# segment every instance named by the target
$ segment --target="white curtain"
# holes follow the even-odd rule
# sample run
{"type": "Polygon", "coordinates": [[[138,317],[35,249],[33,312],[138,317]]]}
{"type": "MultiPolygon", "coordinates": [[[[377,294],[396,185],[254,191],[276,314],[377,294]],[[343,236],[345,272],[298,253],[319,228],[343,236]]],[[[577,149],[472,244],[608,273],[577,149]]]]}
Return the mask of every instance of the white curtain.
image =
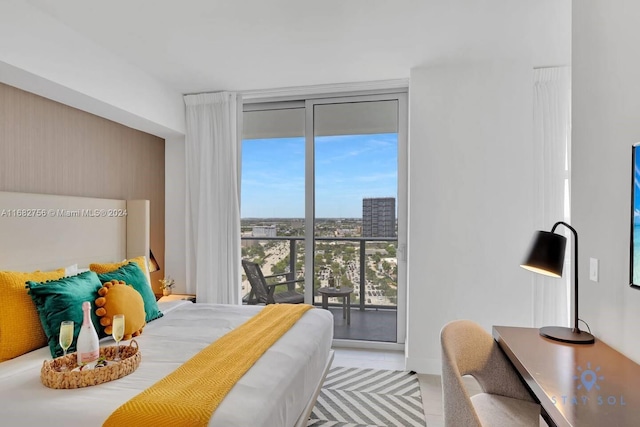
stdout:
{"type": "MultiPolygon", "coordinates": [[[[570,119],[571,115],[570,70],[569,66],[534,69],[534,116],[534,178],[536,185],[534,195],[536,229],[549,231],[557,221],[564,221],[570,224],[569,200],[570,142],[570,119]]],[[[555,230],[567,237],[567,251],[562,279],[556,279],[541,275],[534,274],[534,323],[535,327],[548,326],[570,326],[569,300],[573,281],[572,251],[574,244],[572,233],[561,225],[555,230]]]]}
{"type": "Polygon", "coordinates": [[[239,178],[240,144],[238,140],[238,129],[237,94],[224,92],[192,95],[185,96],[186,118],[187,230],[187,292],[196,294],[198,302],[233,304],[240,304],[240,217],[239,178]]]}

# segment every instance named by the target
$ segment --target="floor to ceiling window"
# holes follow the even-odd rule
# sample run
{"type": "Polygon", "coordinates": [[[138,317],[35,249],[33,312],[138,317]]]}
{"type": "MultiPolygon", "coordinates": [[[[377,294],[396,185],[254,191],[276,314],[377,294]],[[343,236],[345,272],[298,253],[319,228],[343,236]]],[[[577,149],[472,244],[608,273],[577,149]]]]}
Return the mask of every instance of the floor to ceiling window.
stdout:
{"type": "MultiPolygon", "coordinates": [[[[257,262],[266,276],[282,273],[288,273],[287,279],[291,280],[304,278],[305,182],[305,117],[303,105],[290,103],[283,108],[277,104],[260,105],[243,113],[243,121],[241,201],[241,217],[242,257],[257,262]]],[[[242,283],[242,293],[246,296],[250,291],[250,284],[245,278],[242,283]]],[[[304,292],[304,281],[296,284],[300,291],[304,292]]],[[[274,277],[270,282],[279,280],[274,277]]]]}
{"type": "MultiPolygon", "coordinates": [[[[301,279],[296,288],[304,293],[306,302],[326,306],[334,315],[335,339],[399,343],[404,342],[406,216],[406,93],[384,93],[382,94],[245,104],[243,118],[241,205],[243,258],[258,262],[266,276],[285,272],[288,279],[301,279]]],[[[243,280],[243,293],[249,293],[249,283],[243,280]]]]}

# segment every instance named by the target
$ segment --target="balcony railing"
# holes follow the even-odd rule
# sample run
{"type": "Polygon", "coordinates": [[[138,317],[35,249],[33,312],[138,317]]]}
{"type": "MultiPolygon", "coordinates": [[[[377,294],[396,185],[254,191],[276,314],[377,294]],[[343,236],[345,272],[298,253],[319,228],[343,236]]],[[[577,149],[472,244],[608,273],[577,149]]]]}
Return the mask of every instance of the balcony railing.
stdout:
{"type": "MultiPolygon", "coordinates": [[[[355,290],[351,306],[361,309],[397,309],[397,259],[394,252],[397,246],[397,238],[369,237],[315,237],[316,241],[313,302],[320,305],[320,297],[317,291],[318,287],[328,285],[328,274],[338,275],[343,281],[342,286],[347,286],[344,280],[352,283],[355,290]],[[332,252],[328,258],[323,256],[328,251],[332,252]],[[374,300],[386,302],[376,304],[374,300]],[[371,247],[368,254],[367,243],[371,247]],[[356,252],[358,261],[354,262],[356,252]],[[389,254],[390,246],[394,249],[389,254]],[[333,271],[337,267],[339,272],[333,271]],[[355,272],[354,263],[357,268],[355,272]]],[[[289,261],[285,267],[286,281],[304,277],[304,245],[297,242],[304,242],[304,237],[297,236],[285,237],[242,237],[243,245],[243,258],[260,257],[245,248],[250,241],[263,242],[281,241],[290,243],[288,253],[283,253],[282,248],[278,248],[277,253],[270,253],[263,258],[269,258],[269,267],[281,262],[288,257],[289,261]]],[[[272,274],[267,270],[263,264],[264,275],[272,274]]]]}

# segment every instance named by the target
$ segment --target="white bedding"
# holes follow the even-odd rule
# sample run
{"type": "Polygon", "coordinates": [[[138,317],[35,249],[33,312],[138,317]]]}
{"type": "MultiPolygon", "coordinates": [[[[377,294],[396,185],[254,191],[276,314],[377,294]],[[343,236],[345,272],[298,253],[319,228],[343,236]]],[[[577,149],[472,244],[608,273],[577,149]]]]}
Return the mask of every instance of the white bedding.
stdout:
{"type": "MultiPolygon", "coordinates": [[[[15,359],[0,364],[0,423],[4,426],[70,426],[74,425],[99,426],[120,405],[171,372],[207,345],[256,314],[263,307],[202,304],[193,304],[183,300],[160,305],[165,316],[152,322],[146,326],[142,335],[136,338],[142,354],[141,364],[135,372],[123,378],[97,386],[71,390],[57,390],[47,388],[41,384],[39,375],[43,360],[50,358],[48,348],[42,348],[15,359]]],[[[208,424],[217,427],[246,426],[285,427],[294,425],[317,386],[328,358],[333,335],[333,319],[327,310],[311,309],[281,339],[272,346],[240,380],[225,398],[208,424]]],[[[105,338],[101,345],[115,345],[111,338],[105,338]]]]}

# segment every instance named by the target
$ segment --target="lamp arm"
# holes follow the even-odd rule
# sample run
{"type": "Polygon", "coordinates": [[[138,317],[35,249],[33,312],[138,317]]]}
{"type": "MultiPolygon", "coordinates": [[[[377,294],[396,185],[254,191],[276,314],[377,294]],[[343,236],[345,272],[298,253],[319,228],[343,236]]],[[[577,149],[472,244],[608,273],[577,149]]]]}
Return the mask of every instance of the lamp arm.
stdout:
{"type": "Polygon", "coordinates": [[[557,226],[561,224],[568,228],[573,233],[574,237],[574,257],[575,255],[574,264],[574,320],[573,333],[580,333],[580,330],[578,326],[578,235],[576,230],[570,225],[562,221],[558,221],[553,225],[551,232],[553,233],[557,227],[557,226]]]}

